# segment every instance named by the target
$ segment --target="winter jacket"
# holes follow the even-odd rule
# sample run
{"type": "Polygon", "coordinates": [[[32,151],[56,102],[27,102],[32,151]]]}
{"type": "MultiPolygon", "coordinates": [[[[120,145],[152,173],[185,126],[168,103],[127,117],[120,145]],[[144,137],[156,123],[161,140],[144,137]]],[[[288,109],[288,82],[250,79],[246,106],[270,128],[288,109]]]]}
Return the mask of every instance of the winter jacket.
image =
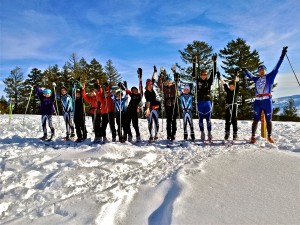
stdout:
{"type": "Polygon", "coordinates": [[[35,87],[35,91],[37,95],[40,100],[40,113],[43,115],[52,115],[54,111],[54,107],[55,95],[52,91],[52,93],[50,97],[46,97],[44,96],[42,91],[39,87],[35,87]]]}

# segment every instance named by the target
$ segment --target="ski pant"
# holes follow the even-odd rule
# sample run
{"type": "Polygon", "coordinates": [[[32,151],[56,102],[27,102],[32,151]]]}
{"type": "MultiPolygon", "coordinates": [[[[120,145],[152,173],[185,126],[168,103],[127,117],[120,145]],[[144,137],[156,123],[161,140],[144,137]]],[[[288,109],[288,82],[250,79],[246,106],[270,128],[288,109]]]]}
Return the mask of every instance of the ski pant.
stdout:
{"type": "Polygon", "coordinates": [[[87,132],[85,122],[85,117],[84,115],[81,117],[76,117],[75,115],[74,120],[75,125],[77,138],[82,139],[86,139],[87,137],[87,132]]]}
{"type": "Polygon", "coordinates": [[[204,131],[204,127],[203,120],[206,119],[207,123],[207,130],[210,132],[212,130],[211,119],[211,111],[212,107],[211,105],[211,101],[198,101],[197,104],[199,120],[199,125],[200,131],[204,131]]]}
{"type": "Polygon", "coordinates": [[[42,118],[42,127],[44,135],[45,136],[47,136],[47,129],[46,124],[48,119],[48,124],[50,128],[51,132],[51,135],[54,135],[55,134],[55,130],[52,123],[52,115],[42,115],[41,120],[42,118]]]}
{"type": "Polygon", "coordinates": [[[266,122],[268,122],[272,120],[272,113],[273,109],[272,104],[272,100],[270,97],[269,99],[257,100],[254,101],[254,121],[260,121],[262,109],[263,111],[264,109],[264,113],[266,118],[266,122]]]}
{"type": "Polygon", "coordinates": [[[262,110],[264,110],[267,126],[267,131],[269,138],[272,134],[272,113],[273,111],[272,100],[270,97],[269,99],[257,100],[254,101],[254,120],[252,124],[252,136],[256,136],[255,135],[257,128],[259,120],[260,122],[262,110]]]}
{"type": "Polygon", "coordinates": [[[114,112],[110,112],[108,113],[102,114],[102,136],[105,137],[106,137],[106,129],[109,122],[109,124],[111,131],[113,140],[115,137],[116,139],[116,133],[114,117],[114,112]]]}
{"type": "Polygon", "coordinates": [[[63,117],[65,122],[66,128],[66,134],[67,136],[74,133],[74,127],[72,117],[72,112],[64,112],[63,117]]]}
{"type": "Polygon", "coordinates": [[[167,121],[167,137],[169,138],[176,135],[177,127],[177,122],[176,120],[178,116],[178,109],[176,104],[172,106],[165,106],[166,117],[167,121]]]}
{"type": "Polygon", "coordinates": [[[230,134],[230,127],[232,123],[233,129],[233,135],[236,136],[237,134],[238,129],[237,124],[237,104],[234,104],[232,108],[232,104],[228,104],[230,105],[226,105],[225,118],[225,134],[230,134]]]}
{"type": "Polygon", "coordinates": [[[117,132],[117,133],[119,137],[120,139],[122,135],[122,129],[123,131],[123,135],[125,134],[124,121],[125,117],[125,113],[117,113],[116,116],[116,122],[118,127],[117,132]]]}
{"type": "Polygon", "coordinates": [[[195,135],[194,134],[193,119],[192,114],[190,110],[186,111],[187,110],[183,110],[183,123],[184,131],[184,135],[187,135],[188,133],[187,129],[187,125],[191,126],[190,127],[191,135],[195,135]]]}
{"type": "Polygon", "coordinates": [[[151,109],[150,112],[150,114],[148,118],[147,117],[148,121],[148,128],[150,135],[150,137],[157,137],[158,129],[159,131],[158,115],[158,111],[155,109],[151,109]],[[153,124],[154,126],[154,134],[153,131],[153,124]]]}
{"type": "Polygon", "coordinates": [[[99,137],[103,136],[102,133],[102,121],[101,114],[97,114],[95,113],[90,116],[92,116],[93,128],[95,135],[95,137],[99,137]]]}
{"type": "Polygon", "coordinates": [[[136,137],[140,137],[140,134],[138,122],[138,118],[137,109],[135,108],[127,108],[125,115],[124,127],[125,129],[125,135],[131,136],[132,138],[132,134],[130,126],[132,120],[133,129],[134,128],[136,133],[136,137]]]}

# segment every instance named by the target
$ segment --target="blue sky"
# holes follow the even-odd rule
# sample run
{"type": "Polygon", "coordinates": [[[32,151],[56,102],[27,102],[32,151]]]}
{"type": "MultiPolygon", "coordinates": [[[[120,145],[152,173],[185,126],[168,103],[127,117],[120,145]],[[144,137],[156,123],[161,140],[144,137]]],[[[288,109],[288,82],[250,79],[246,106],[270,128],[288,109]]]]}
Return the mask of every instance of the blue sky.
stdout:
{"type": "MultiPolygon", "coordinates": [[[[70,1],[60,0],[0,0],[0,96],[5,94],[3,80],[9,76],[11,70],[17,66],[21,68],[26,76],[34,67],[44,70],[50,65],[56,64],[61,68],[74,52],[80,58],[84,57],[88,63],[95,57],[104,67],[107,60],[111,59],[124,80],[127,80],[129,86],[137,86],[138,81],[136,71],[138,67],[142,67],[144,80],[152,75],[153,65],[159,67],[164,66],[170,73],[172,64],[177,63],[184,65],[180,58],[178,51],[183,49],[194,40],[204,41],[213,47],[215,53],[224,48],[228,42],[239,37],[244,39],[252,50],[256,49],[259,53],[262,60],[270,71],[275,65],[278,60],[283,46],[288,46],[288,56],[299,79],[300,75],[300,66],[298,61],[300,54],[300,4],[299,0],[267,0],[263,1],[255,0],[250,1],[238,0],[167,0],[163,1],[153,0],[74,0],[70,1]]],[[[276,97],[299,94],[300,89],[286,58],[275,81],[279,84],[272,95],[276,97]]]]}

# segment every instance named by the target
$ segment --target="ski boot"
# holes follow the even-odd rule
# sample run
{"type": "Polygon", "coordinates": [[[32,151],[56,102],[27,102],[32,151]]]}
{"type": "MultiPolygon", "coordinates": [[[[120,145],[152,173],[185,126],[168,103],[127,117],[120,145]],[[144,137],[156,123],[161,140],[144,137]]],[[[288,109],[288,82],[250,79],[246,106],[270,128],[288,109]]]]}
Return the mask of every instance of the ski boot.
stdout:
{"type": "Polygon", "coordinates": [[[268,140],[270,143],[275,143],[274,139],[270,136],[269,135],[268,140]]]}
{"type": "Polygon", "coordinates": [[[47,140],[47,135],[43,134],[45,135],[41,137],[40,140],[47,140]]]}
{"type": "Polygon", "coordinates": [[[128,142],[132,142],[132,136],[128,135],[128,139],[127,140],[128,142]]]}
{"type": "Polygon", "coordinates": [[[228,140],[230,135],[227,131],[225,134],[224,140],[228,140]]]}
{"type": "Polygon", "coordinates": [[[189,134],[184,134],[184,140],[187,141],[188,135],[189,134]]]}
{"type": "Polygon", "coordinates": [[[208,131],[208,141],[211,142],[212,142],[212,137],[213,139],[211,132],[212,131],[208,131]]]}
{"type": "Polygon", "coordinates": [[[191,135],[191,140],[194,141],[195,141],[195,136],[193,132],[191,135]]]}
{"type": "Polygon", "coordinates": [[[233,141],[236,141],[238,138],[237,134],[235,132],[233,135],[233,141]]]}
{"type": "Polygon", "coordinates": [[[251,136],[250,142],[253,143],[257,142],[256,141],[256,137],[255,136],[251,136]]]}
{"type": "Polygon", "coordinates": [[[72,131],[70,136],[71,138],[75,137],[75,133],[73,132],[72,131]]]}

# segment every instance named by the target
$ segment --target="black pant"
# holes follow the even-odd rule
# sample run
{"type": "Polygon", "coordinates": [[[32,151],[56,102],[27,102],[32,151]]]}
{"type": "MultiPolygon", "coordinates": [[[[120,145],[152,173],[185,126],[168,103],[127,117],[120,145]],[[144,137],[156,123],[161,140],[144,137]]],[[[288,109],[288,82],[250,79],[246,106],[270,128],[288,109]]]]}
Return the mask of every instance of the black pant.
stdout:
{"type": "Polygon", "coordinates": [[[136,137],[140,137],[140,134],[138,122],[138,118],[137,109],[135,108],[127,108],[125,115],[124,127],[125,129],[125,135],[132,136],[132,133],[130,127],[131,121],[136,133],[136,137]]]}
{"type": "Polygon", "coordinates": [[[230,106],[226,108],[225,117],[225,132],[226,134],[230,134],[230,127],[232,123],[233,129],[233,135],[237,135],[238,128],[237,125],[237,107],[236,103],[232,109],[232,105],[228,105],[230,106]]]}
{"type": "Polygon", "coordinates": [[[114,112],[110,112],[107,114],[108,113],[102,114],[102,136],[105,137],[106,137],[106,132],[107,124],[109,123],[112,135],[112,138],[116,138],[116,133],[114,117],[114,112]]]}
{"type": "Polygon", "coordinates": [[[102,133],[102,123],[101,114],[92,114],[93,128],[93,129],[95,133],[95,137],[99,137],[103,136],[102,133]]]}
{"type": "Polygon", "coordinates": [[[165,106],[165,109],[167,121],[167,137],[175,136],[176,135],[177,125],[177,121],[176,121],[178,114],[178,110],[177,105],[173,106],[165,106]]]}
{"type": "Polygon", "coordinates": [[[77,137],[80,139],[86,139],[87,137],[87,132],[85,124],[85,116],[80,116],[76,117],[75,115],[74,120],[76,132],[77,137]]]}
{"type": "Polygon", "coordinates": [[[121,116],[118,112],[116,115],[116,121],[118,128],[117,132],[119,137],[119,138],[123,135],[125,134],[125,129],[124,125],[125,113],[121,113],[121,116]]]}

